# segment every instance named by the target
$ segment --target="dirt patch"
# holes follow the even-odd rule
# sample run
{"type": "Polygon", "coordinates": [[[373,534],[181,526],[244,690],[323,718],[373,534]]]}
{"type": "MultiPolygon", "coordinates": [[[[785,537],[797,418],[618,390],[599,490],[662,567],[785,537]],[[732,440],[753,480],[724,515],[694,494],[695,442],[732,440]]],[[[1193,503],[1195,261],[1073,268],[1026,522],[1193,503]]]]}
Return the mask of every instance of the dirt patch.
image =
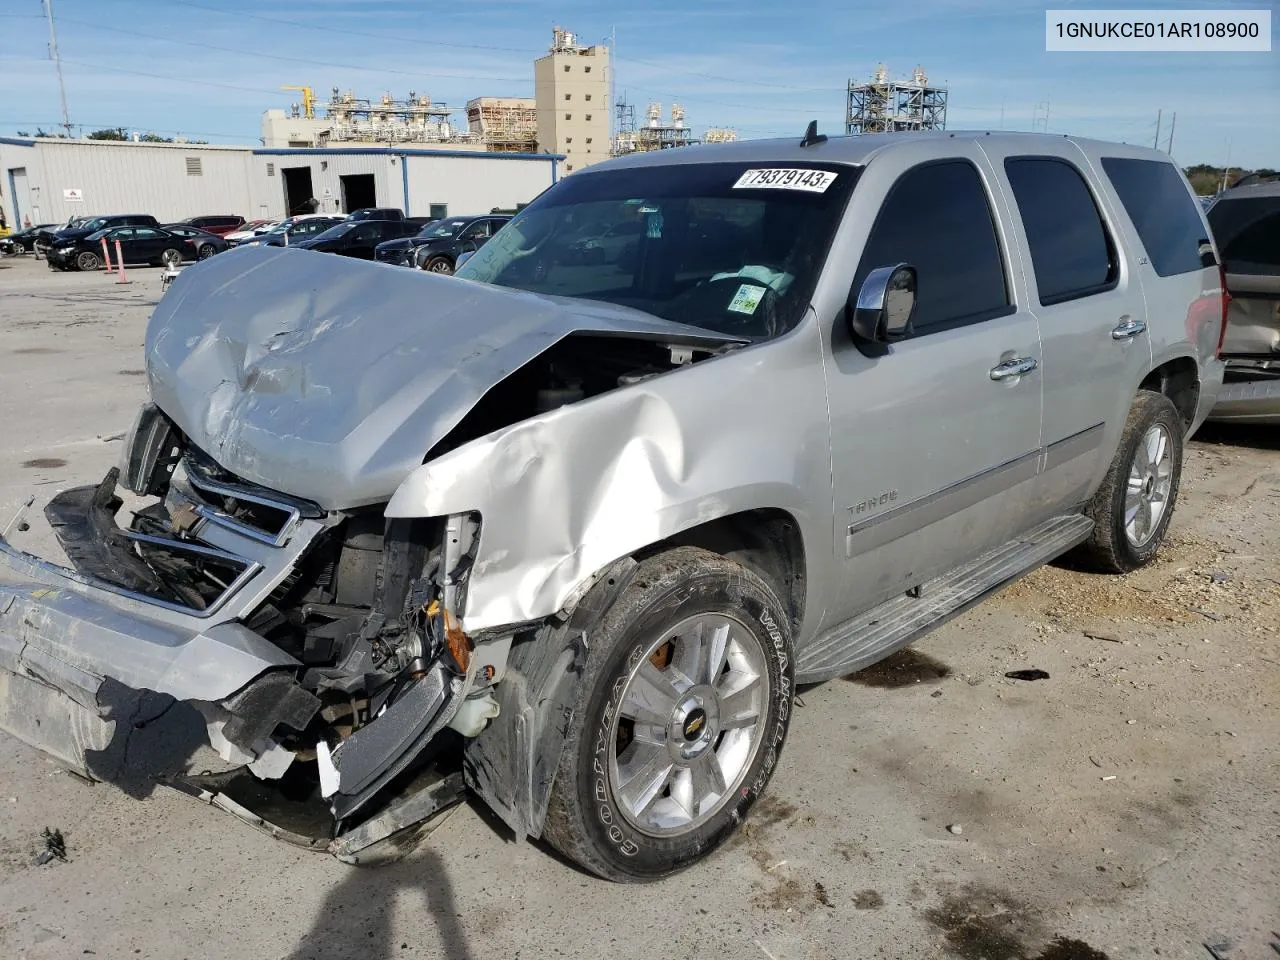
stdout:
{"type": "Polygon", "coordinates": [[[1261,624],[1274,622],[1274,605],[1280,602],[1280,587],[1273,581],[1254,579],[1237,567],[1234,551],[1202,538],[1186,535],[1168,540],[1152,564],[1126,575],[1114,576],[1050,566],[1036,570],[998,595],[994,600],[1037,615],[1060,629],[1075,629],[1083,622],[1090,625],[1086,632],[1102,633],[1104,638],[1122,642],[1124,633],[1115,626],[1129,623],[1157,625],[1227,620],[1261,624]]]}
{"type": "Polygon", "coordinates": [[[118,375],[125,376],[140,376],[145,375],[146,371],[143,369],[123,369],[118,371],[118,375]]]}
{"type": "Polygon", "coordinates": [[[821,882],[815,881],[813,893],[815,900],[821,905],[830,908],[834,906],[829,898],[825,887],[821,882]]]}
{"type": "Polygon", "coordinates": [[[1106,953],[1097,950],[1081,941],[1057,936],[1034,960],[1111,960],[1106,953]]]}
{"type": "Polygon", "coordinates": [[[36,347],[18,349],[13,351],[14,354],[27,355],[51,355],[63,353],[63,350],[52,348],[36,347]]]}
{"type": "Polygon", "coordinates": [[[1045,940],[1045,933],[1036,910],[1002,891],[978,885],[967,885],[944,897],[942,904],[925,912],[926,918],[943,932],[948,952],[968,960],[1025,960],[1030,953],[1026,944],[1045,940]]]}
{"type": "Polygon", "coordinates": [[[885,902],[882,895],[877,891],[873,889],[866,889],[856,894],[853,899],[853,904],[856,910],[877,910],[882,908],[885,902]]]}
{"type": "Polygon", "coordinates": [[[948,952],[965,960],[1110,960],[1107,954],[1079,940],[1055,935],[1038,953],[1033,945],[1045,943],[1047,936],[1040,912],[1035,908],[996,888],[968,885],[946,895],[941,905],[925,912],[927,919],[944,932],[948,952]]]}
{"type": "Polygon", "coordinates": [[[43,469],[56,468],[66,466],[67,461],[59,458],[36,458],[22,462],[22,467],[30,469],[43,469]]]}
{"type": "Polygon", "coordinates": [[[901,688],[920,683],[936,683],[951,675],[952,671],[949,666],[925,654],[908,647],[889,657],[859,672],[849,675],[844,679],[861,685],[889,689],[901,688]]]}
{"type": "Polygon", "coordinates": [[[755,829],[762,830],[791,819],[797,815],[799,808],[794,804],[779,800],[765,794],[752,807],[748,821],[755,829]]]}

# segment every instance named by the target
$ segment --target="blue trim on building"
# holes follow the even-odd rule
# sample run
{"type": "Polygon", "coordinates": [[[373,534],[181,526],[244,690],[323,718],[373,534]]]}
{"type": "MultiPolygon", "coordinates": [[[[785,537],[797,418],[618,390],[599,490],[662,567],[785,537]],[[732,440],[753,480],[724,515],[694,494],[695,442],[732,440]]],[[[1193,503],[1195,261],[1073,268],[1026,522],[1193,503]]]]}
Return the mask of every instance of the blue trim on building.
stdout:
{"type": "Polygon", "coordinates": [[[558,158],[552,160],[552,183],[554,186],[558,181],[558,158]]]}
{"type": "Polygon", "coordinates": [[[0,144],[20,146],[34,146],[36,140],[0,136],[0,144]]]}
{"type": "Polygon", "coordinates": [[[551,154],[499,153],[479,151],[412,149],[389,151],[383,148],[366,148],[326,147],[324,148],[253,148],[252,153],[256,156],[292,156],[373,155],[396,156],[428,156],[464,158],[536,161],[549,161],[553,163],[565,159],[564,155],[551,154]]]}
{"type": "Polygon", "coordinates": [[[15,168],[9,168],[8,173],[9,193],[11,200],[13,211],[13,232],[17,232],[21,230],[22,215],[19,206],[16,188],[16,180],[14,174],[15,168]]]}
{"type": "Polygon", "coordinates": [[[409,178],[407,166],[407,157],[401,152],[399,159],[402,175],[403,209],[405,216],[411,216],[409,189],[409,178]]]}

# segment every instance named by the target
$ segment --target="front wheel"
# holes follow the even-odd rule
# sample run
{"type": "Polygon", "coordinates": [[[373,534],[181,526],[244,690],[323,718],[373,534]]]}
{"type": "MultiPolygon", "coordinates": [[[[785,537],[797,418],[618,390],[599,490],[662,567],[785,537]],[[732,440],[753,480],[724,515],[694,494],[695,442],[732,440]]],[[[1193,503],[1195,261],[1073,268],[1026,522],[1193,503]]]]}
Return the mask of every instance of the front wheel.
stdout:
{"type": "Polygon", "coordinates": [[[215,255],[217,249],[211,244],[203,244],[198,248],[197,257],[200,260],[205,260],[215,255]]]}
{"type": "Polygon", "coordinates": [[[765,788],[776,765],[788,727],[794,688],[789,622],[776,595],[758,576],[736,563],[701,549],[679,548],[645,560],[588,637],[589,654],[550,801],[543,837],[564,855],[605,879],[626,882],[655,880],[683,869],[711,853],[731,836],[765,788]]]}
{"type": "Polygon", "coordinates": [[[102,262],[96,253],[86,251],[79,254],[76,258],[76,265],[79,270],[84,271],[92,271],[96,270],[100,267],[102,262]]]}
{"type": "Polygon", "coordinates": [[[1092,536],[1082,547],[1089,560],[1105,572],[1127,573],[1152,561],[1162,543],[1173,514],[1179,488],[1183,457],[1184,423],[1172,401],[1163,394],[1144,390],[1133,401],[1115,457],[1107,474],[1085,513],[1096,522],[1092,536]]]}
{"type": "Polygon", "coordinates": [[[447,258],[443,257],[435,257],[430,259],[424,264],[423,269],[429,272],[448,275],[453,273],[453,266],[447,258]]]}

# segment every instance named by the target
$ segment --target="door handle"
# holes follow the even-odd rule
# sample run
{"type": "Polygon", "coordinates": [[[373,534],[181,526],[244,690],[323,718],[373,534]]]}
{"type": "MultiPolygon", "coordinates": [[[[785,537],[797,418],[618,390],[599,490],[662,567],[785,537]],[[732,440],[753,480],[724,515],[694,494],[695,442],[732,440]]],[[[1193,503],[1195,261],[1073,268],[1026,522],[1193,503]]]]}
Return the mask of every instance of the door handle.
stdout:
{"type": "Polygon", "coordinates": [[[1015,357],[998,364],[990,370],[990,378],[994,381],[1001,381],[1021,376],[1036,369],[1038,365],[1037,359],[1029,357],[1015,357]]]}
{"type": "Polygon", "coordinates": [[[1132,339],[1146,331],[1146,323],[1141,319],[1136,320],[1125,314],[1120,319],[1119,323],[1111,330],[1112,340],[1121,341],[1132,339]]]}

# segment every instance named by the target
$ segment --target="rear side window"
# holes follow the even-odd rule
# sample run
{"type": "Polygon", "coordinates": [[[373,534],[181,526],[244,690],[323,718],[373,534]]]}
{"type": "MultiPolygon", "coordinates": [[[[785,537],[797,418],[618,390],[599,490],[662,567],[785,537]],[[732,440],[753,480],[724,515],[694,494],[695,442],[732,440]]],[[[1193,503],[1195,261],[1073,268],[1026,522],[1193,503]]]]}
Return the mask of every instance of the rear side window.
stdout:
{"type": "Polygon", "coordinates": [[[919,334],[977,322],[1012,313],[1003,264],[987,193],[976,169],[966,160],[950,160],[922,165],[907,172],[892,187],[873,226],[854,280],[855,291],[873,269],[902,262],[910,263],[917,269],[917,303],[912,325],[919,334]]]}
{"type": "Polygon", "coordinates": [[[1219,200],[1207,214],[1227,273],[1251,275],[1280,275],[1280,196],[1219,200]]]}
{"type": "Polygon", "coordinates": [[[1207,238],[1196,204],[1175,167],[1170,162],[1110,157],[1103,157],[1101,163],[1137,231],[1155,272],[1163,277],[1199,270],[1205,265],[1201,257],[1200,246],[1207,238]]]}
{"type": "Polygon", "coordinates": [[[1004,163],[1027,237],[1041,305],[1052,305],[1113,289],[1119,277],[1113,242],[1107,232],[1088,186],[1077,169],[1068,162],[1054,158],[1009,158],[1004,163]]]}

